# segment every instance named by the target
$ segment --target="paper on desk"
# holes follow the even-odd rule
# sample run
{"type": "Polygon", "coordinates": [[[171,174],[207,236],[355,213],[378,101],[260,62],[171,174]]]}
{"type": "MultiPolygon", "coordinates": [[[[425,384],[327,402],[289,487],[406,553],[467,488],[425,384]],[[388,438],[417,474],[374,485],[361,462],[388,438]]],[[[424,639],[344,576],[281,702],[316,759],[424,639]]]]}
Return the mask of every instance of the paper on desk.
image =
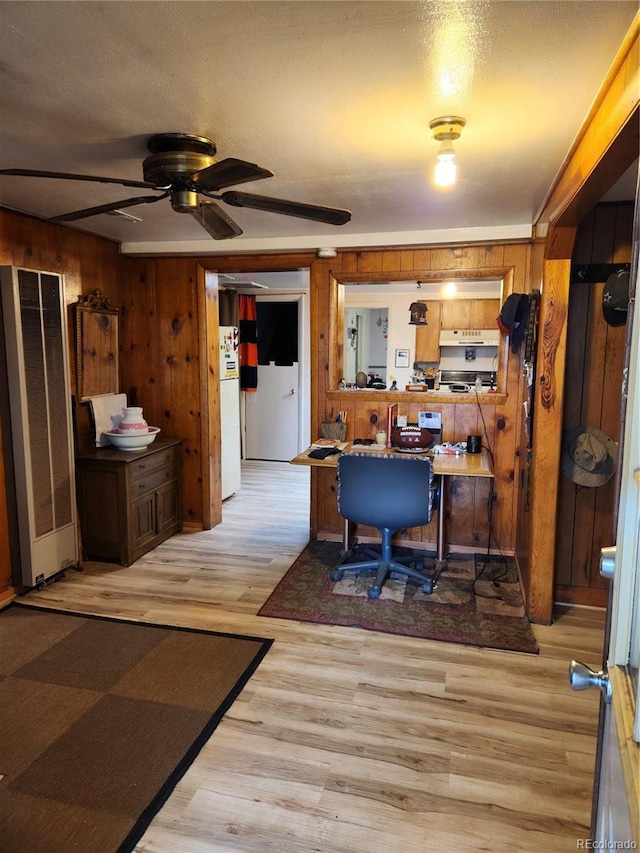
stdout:
{"type": "Polygon", "coordinates": [[[108,437],[104,434],[108,431],[117,428],[123,416],[123,410],[127,405],[127,399],[126,394],[107,394],[88,398],[90,402],[94,420],[96,436],[95,434],[96,446],[106,446],[110,444],[108,437]]]}

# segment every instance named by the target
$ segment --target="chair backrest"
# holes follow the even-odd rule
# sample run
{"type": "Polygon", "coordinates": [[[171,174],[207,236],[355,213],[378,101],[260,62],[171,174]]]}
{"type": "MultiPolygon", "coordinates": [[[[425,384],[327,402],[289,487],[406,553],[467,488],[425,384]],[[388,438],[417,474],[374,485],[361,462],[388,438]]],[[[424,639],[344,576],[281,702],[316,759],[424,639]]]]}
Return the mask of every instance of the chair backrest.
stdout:
{"type": "Polygon", "coordinates": [[[338,461],[338,509],[341,516],[356,523],[394,530],[426,524],[431,520],[433,504],[433,472],[430,459],[425,456],[379,455],[363,454],[343,454],[338,461]]]}

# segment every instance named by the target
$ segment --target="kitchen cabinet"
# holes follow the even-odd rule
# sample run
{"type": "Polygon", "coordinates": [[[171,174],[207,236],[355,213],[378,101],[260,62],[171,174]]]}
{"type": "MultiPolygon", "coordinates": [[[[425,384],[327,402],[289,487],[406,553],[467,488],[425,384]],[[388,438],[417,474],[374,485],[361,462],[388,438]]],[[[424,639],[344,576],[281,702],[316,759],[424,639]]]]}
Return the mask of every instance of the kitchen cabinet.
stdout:
{"type": "Polygon", "coordinates": [[[159,438],[147,448],[129,452],[107,447],[90,449],[76,454],[76,476],[83,554],[85,559],[113,560],[127,566],[182,528],[180,469],[180,439],[159,438]]]}
{"type": "Polygon", "coordinates": [[[471,300],[459,299],[445,300],[442,305],[441,318],[441,328],[445,330],[466,329],[471,329],[471,300]]]}
{"type": "Polygon", "coordinates": [[[471,300],[455,299],[442,302],[441,323],[441,328],[447,330],[496,329],[496,321],[500,308],[500,299],[479,299],[471,300]]]}
{"type": "Polygon", "coordinates": [[[478,299],[471,301],[471,324],[469,328],[481,330],[484,329],[496,329],[497,325],[496,320],[500,311],[500,299],[478,299]]]}
{"type": "Polygon", "coordinates": [[[439,338],[441,326],[441,318],[442,304],[440,301],[431,300],[427,303],[428,307],[427,320],[427,326],[416,326],[415,352],[414,361],[422,363],[427,362],[440,362],[440,357],[439,338]]]}

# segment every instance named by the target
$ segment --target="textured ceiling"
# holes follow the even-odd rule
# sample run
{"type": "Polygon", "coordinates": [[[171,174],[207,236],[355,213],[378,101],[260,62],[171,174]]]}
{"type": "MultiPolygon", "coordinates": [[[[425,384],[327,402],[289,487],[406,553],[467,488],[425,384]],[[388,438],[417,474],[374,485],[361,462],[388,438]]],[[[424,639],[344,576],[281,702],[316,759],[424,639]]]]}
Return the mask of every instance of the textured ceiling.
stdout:
{"type": "MultiPolygon", "coordinates": [[[[239,157],[274,171],[275,177],[239,187],[243,190],[352,210],[352,222],[334,227],[252,210],[228,208],[245,233],[231,241],[213,241],[192,218],[173,211],[168,200],[126,209],[143,221],[134,223],[103,214],[73,223],[75,227],[118,240],[126,251],[226,251],[394,244],[463,239],[496,239],[527,234],[637,11],[637,2],[522,2],[482,0],[466,2],[312,2],[153,2],[0,2],[0,167],[54,170],[140,180],[150,134],[179,131],[206,136],[216,141],[219,158],[239,157]],[[431,137],[429,120],[445,114],[462,114],[468,122],[456,147],[460,180],[453,189],[437,190],[430,179],[438,145],[431,137]]],[[[0,176],[0,205],[45,217],[147,193],[113,185],[0,176]]]]}

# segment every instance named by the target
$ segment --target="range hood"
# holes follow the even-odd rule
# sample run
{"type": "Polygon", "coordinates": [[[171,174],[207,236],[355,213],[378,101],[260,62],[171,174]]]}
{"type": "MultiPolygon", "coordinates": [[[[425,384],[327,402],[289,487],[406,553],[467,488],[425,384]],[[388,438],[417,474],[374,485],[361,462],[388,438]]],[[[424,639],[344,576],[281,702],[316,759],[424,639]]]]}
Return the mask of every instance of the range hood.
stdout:
{"type": "Polygon", "coordinates": [[[440,347],[457,347],[462,346],[471,347],[498,347],[500,339],[500,333],[498,329],[490,330],[441,330],[439,340],[440,347]]]}

